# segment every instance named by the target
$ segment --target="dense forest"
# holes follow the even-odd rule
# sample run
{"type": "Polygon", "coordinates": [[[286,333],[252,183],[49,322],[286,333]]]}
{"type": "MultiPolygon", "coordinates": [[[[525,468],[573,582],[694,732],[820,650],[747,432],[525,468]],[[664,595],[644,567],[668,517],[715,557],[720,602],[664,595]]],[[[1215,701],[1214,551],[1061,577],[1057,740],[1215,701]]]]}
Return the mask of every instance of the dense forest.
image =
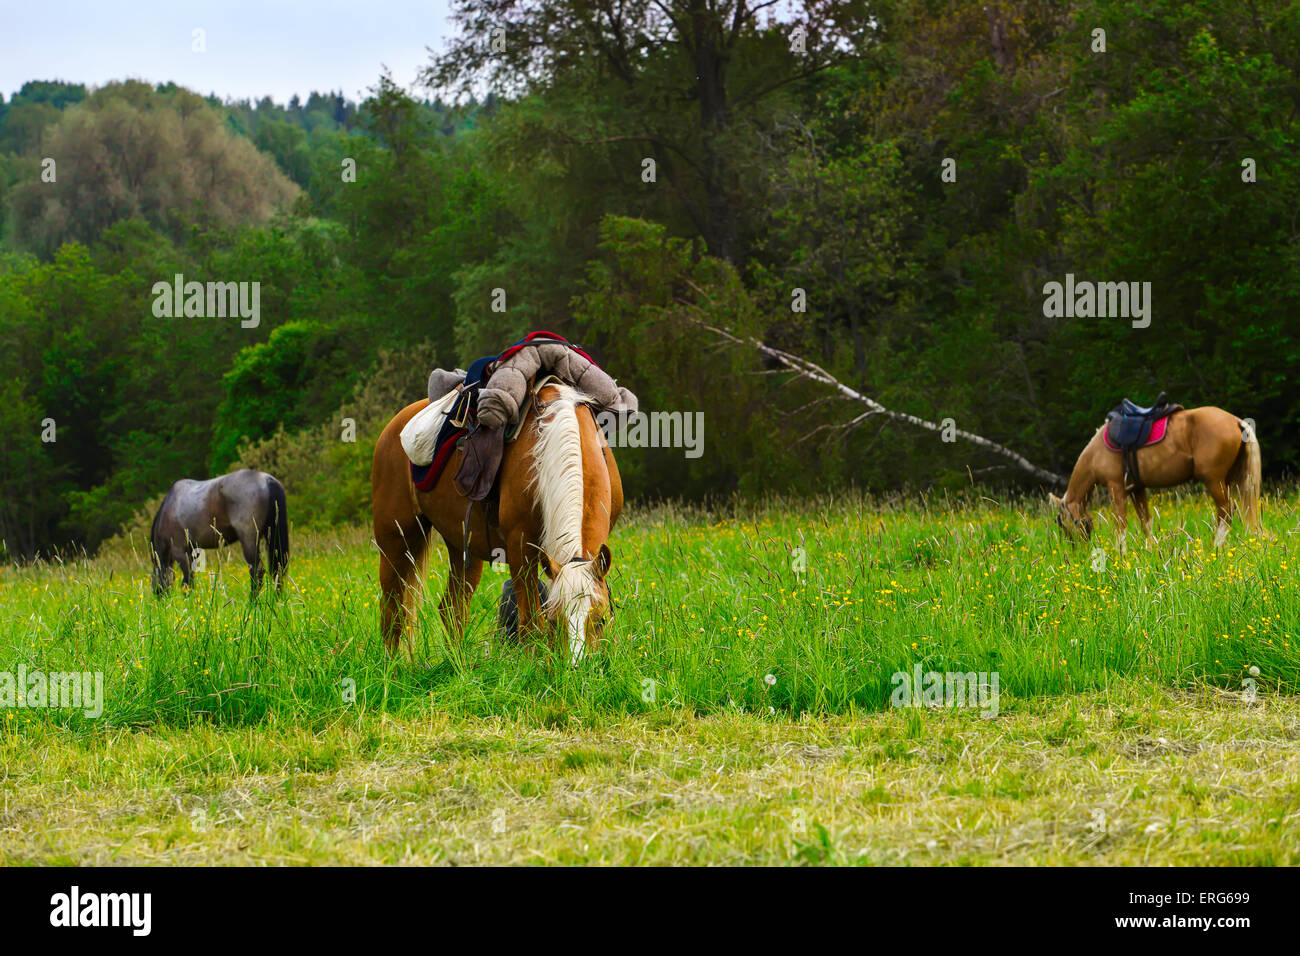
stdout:
{"type": "Polygon", "coordinates": [[[541,327],[578,340],[648,408],[705,412],[705,455],[692,461],[675,449],[628,449],[618,455],[630,495],[641,498],[1021,483],[1033,480],[988,450],[872,414],[823,385],[793,375],[747,342],[752,338],[804,358],[885,406],[991,438],[1052,472],[1067,472],[1091,431],[1121,396],[1218,405],[1257,420],[1268,474],[1279,479],[1300,466],[1300,374],[1297,112],[1300,108],[1300,4],[1278,0],[1064,0],[884,0],[873,2],[454,0],[454,34],[409,91],[382,75],[361,104],[327,91],[281,104],[223,101],[168,84],[119,81],[96,88],[43,77],[0,101],[0,527],[8,560],[103,543],[180,477],[214,474],[241,463],[275,470],[289,486],[294,522],[323,525],[366,519],[370,452],[379,429],[398,407],[421,396],[429,367],[463,365],[541,327]],[[154,285],[184,280],[260,283],[260,321],[156,315],[154,285]],[[1149,325],[1114,316],[1045,314],[1045,283],[1078,280],[1151,283],[1149,325]]]}

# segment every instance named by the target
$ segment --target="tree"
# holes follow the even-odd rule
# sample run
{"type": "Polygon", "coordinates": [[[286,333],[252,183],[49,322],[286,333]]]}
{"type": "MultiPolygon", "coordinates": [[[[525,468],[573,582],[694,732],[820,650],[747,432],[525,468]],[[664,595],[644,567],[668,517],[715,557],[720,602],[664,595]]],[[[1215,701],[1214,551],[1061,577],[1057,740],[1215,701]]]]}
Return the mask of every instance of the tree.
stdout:
{"type": "Polygon", "coordinates": [[[781,93],[845,58],[870,36],[872,23],[866,3],[811,0],[778,6],[771,0],[630,0],[624,3],[589,3],[584,0],[456,0],[453,16],[461,31],[421,74],[431,88],[466,95],[482,81],[507,94],[540,94],[564,117],[547,131],[557,145],[601,150],[622,143],[624,176],[633,183],[641,171],[639,155],[654,159],[674,198],[714,254],[734,263],[745,259],[746,165],[781,93]]]}
{"type": "Polygon", "coordinates": [[[107,85],[83,102],[60,114],[41,150],[58,162],[58,181],[50,183],[33,176],[12,191],[16,238],[21,246],[49,257],[64,241],[92,242],[108,225],[136,215],[177,237],[191,217],[225,226],[266,222],[274,211],[294,198],[297,190],[254,145],[226,129],[221,114],[187,91],[161,96],[146,84],[132,81],[107,85]]]}

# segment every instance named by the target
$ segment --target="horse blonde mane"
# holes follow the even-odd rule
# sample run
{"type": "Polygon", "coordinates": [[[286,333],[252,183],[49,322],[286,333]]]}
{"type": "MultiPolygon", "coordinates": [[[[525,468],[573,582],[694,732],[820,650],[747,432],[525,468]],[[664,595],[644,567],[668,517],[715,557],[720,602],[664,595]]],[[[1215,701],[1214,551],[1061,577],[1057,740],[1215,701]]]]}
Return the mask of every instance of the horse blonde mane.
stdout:
{"type": "Polygon", "coordinates": [[[575,660],[583,656],[583,625],[591,608],[602,596],[594,562],[582,551],[582,531],[584,507],[584,480],[581,431],[576,407],[590,398],[569,385],[555,384],[559,396],[547,405],[538,422],[539,434],[533,449],[533,467],[530,487],[535,490],[542,514],[542,550],[557,567],[545,606],[549,618],[563,612],[567,618],[571,654],[575,660]]]}
{"type": "Polygon", "coordinates": [[[542,513],[542,550],[555,562],[562,565],[574,557],[587,557],[580,554],[583,510],[583,477],[581,432],[576,410],[587,397],[568,385],[554,385],[560,395],[549,404],[538,422],[539,434],[534,446],[531,486],[536,490],[542,513]]]}

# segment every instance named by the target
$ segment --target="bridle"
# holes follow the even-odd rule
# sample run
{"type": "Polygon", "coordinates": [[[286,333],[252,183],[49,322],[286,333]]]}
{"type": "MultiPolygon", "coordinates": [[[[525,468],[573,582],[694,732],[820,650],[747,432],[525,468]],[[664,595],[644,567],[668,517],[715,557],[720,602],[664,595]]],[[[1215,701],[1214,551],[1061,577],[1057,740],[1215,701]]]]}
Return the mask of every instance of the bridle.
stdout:
{"type": "MultiPolygon", "coordinates": [[[[611,621],[614,617],[616,606],[612,586],[607,577],[600,578],[606,589],[609,609],[608,616],[611,621]]],[[[575,556],[567,561],[565,565],[578,564],[590,564],[595,559],[589,558],[584,558],[575,556]]]]}

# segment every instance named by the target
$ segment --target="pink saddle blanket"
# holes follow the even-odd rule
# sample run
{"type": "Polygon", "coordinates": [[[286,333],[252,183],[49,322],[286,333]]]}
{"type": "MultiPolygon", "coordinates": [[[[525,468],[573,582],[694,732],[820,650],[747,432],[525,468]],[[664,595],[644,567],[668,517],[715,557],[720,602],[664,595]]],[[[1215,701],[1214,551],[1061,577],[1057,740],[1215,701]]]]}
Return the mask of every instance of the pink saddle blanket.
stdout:
{"type": "MultiPolygon", "coordinates": [[[[1162,441],[1165,437],[1170,416],[1166,416],[1152,422],[1149,436],[1141,447],[1145,447],[1162,441]]],[[[1120,447],[1111,441],[1108,428],[1104,428],[1103,433],[1103,438],[1107,448],[1116,451],[1121,451],[1120,447]]]]}

